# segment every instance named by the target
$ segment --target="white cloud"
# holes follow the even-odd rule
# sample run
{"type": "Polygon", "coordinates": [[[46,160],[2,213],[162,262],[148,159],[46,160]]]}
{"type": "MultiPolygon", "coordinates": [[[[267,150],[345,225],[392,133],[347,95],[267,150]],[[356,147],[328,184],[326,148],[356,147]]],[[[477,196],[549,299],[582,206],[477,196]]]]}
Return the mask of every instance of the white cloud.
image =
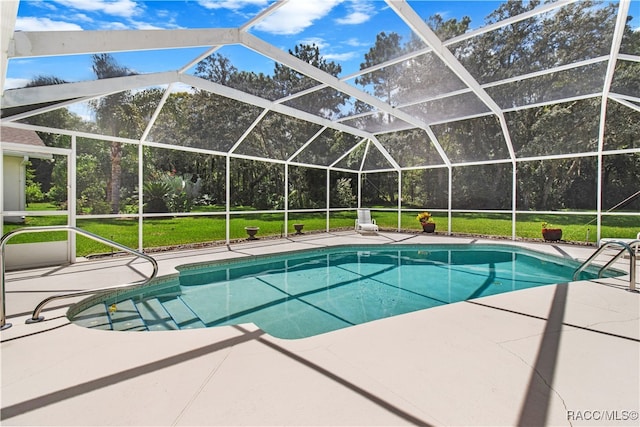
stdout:
{"type": "Polygon", "coordinates": [[[72,20],[76,22],[82,21],[83,22],[92,23],[95,21],[84,13],[78,13],[74,15],[73,16],[72,20]]]}
{"type": "Polygon", "coordinates": [[[257,24],[254,28],[258,30],[273,34],[288,35],[297,34],[313,24],[313,22],[326,16],[341,0],[312,0],[291,0],[273,13],[257,24]]]}
{"type": "Polygon", "coordinates": [[[239,10],[244,8],[248,6],[258,6],[263,7],[268,4],[268,0],[198,0],[198,3],[203,7],[207,9],[222,9],[239,10]]]}
{"type": "Polygon", "coordinates": [[[354,25],[361,24],[368,21],[372,16],[376,14],[375,8],[372,4],[364,2],[360,0],[353,0],[348,3],[349,14],[342,18],[337,18],[335,21],[336,23],[346,25],[354,25]]]}
{"type": "Polygon", "coordinates": [[[132,0],[116,0],[112,1],[102,0],[56,0],[56,2],[67,7],[79,10],[94,12],[99,12],[112,15],[124,17],[131,17],[140,13],[141,10],[138,4],[132,0]]]}
{"type": "Polygon", "coordinates": [[[90,122],[95,122],[95,112],[85,103],[77,103],[66,107],[68,111],[80,117],[83,121],[90,122]]]}
{"type": "Polygon", "coordinates": [[[138,21],[132,21],[134,20],[130,21],[130,25],[132,25],[134,29],[143,30],[152,30],[163,29],[167,27],[163,27],[159,26],[146,22],[138,21]]]}
{"type": "Polygon", "coordinates": [[[360,24],[365,22],[370,19],[370,15],[365,14],[361,12],[355,12],[348,15],[344,18],[339,18],[334,21],[339,24],[352,25],[360,24]]]}
{"type": "Polygon", "coordinates": [[[368,46],[368,44],[359,40],[356,38],[350,38],[346,40],[343,43],[349,46],[356,47],[368,46]]]}
{"type": "Polygon", "coordinates": [[[57,8],[54,2],[46,1],[35,1],[31,3],[31,5],[36,6],[40,8],[49,10],[53,11],[57,11],[57,8]]]}
{"type": "Polygon", "coordinates": [[[311,37],[301,40],[300,43],[301,43],[309,45],[314,45],[314,44],[320,49],[322,49],[328,46],[324,39],[317,37],[311,37]]]}
{"type": "Polygon", "coordinates": [[[175,83],[171,86],[170,93],[179,93],[184,92],[191,93],[195,93],[195,89],[192,86],[181,83],[175,83]]]}
{"type": "Polygon", "coordinates": [[[60,21],[54,21],[48,18],[28,17],[17,17],[15,30],[26,31],[81,31],[82,27],[76,24],[60,21]]]}
{"type": "Polygon", "coordinates": [[[355,58],[358,54],[355,52],[347,52],[343,53],[332,53],[323,55],[323,58],[327,60],[334,61],[348,61],[355,58]]]}
{"type": "Polygon", "coordinates": [[[96,24],[100,30],[133,30],[131,29],[140,30],[150,30],[165,29],[171,26],[167,22],[166,25],[160,26],[149,22],[143,21],[139,21],[131,19],[127,19],[126,21],[97,21],[96,24]]]}
{"type": "MultiPolygon", "coordinates": [[[[336,61],[347,61],[352,59],[357,56],[357,52],[346,52],[344,53],[321,53],[323,58],[327,60],[336,61]]],[[[323,39],[319,37],[311,37],[300,40],[300,43],[311,45],[315,44],[321,51],[324,49],[330,49],[332,46],[323,39]]]]}
{"type": "Polygon", "coordinates": [[[103,30],[128,30],[132,29],[132,26],[118,21],[112,21],[110,22],[104,22],[100,23],[100,29],[103,30]]]}
{"type": "Polygon", "coordinates": [[[453,16],[452,15],[451,11],[438,11],[432,14],[433,15],[440,15],[443,19],[444,20],[448,19],[449,16],[453,16]]]}
{"type": "Polygon", "coordinates": [[[5,86],[4,88],[5,90],[25,87],[31,81],[30,79],[20,78],[6,78],[5,82],[5,86]]]}

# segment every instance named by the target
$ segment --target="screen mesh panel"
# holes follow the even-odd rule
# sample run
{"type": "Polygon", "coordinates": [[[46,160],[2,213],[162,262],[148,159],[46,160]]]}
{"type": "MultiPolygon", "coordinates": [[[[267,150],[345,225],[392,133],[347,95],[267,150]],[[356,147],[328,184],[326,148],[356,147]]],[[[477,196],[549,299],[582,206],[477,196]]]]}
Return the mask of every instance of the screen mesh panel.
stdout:
{"type": "Polygon", "coordinates": [[[469,209],[490,210],[500,209],[507,210],[511,208],[512,192],[512,168],[511,163],[505,164],[494,164],[454,167],[452,171],[452,204],[454,209],[469,209]]]}
{"type": "Polygon", "coordinates": [[[612,3],[598,4],[577,2],[537,16],[516,22],[451,46],[451,50],[459,53],[458,58],[471,74],[482,84],[501,80],[513,77],[607,55],[610,51],[618,4],[612,3]]]}
{"type": "Polygon", "coordinates": [[[402,167],[431,166],[445,163],[436,149],[425,131],[420,129],[414,129],[412,130],[402,131],[378,135],[377,138],[385,148],[399,164],[402,167]]]}
{"type": "Polygon", "coordinates": [[[258,117],[262,111],[260,108],[204,91],[196,91],[193,96],[183,93],[176,93],[169,96],[147,138],[151,141],[173,145],[206,149],[224,152],[229,151],[240,138],[244,132],[258,117]]]}
{"type": "Polygon", "coordinates": [[[585,95],[598,94],[602,92],[607,66],[606,62],[599,63],[529,78],[493,87],[489,87],[485,90],[501,108],[507,109],[559,100],[585,95]]]}
{"type": "Polygon", "coordinates": [[[362,139],[350,134],[331,129],[326,129],[295,157],[292,160],[296,162],[328,166],[334,163],[342,155],[356,145],[362,139]]]}
{"type": "Polygon", "coordinates": [[[315,134],[322,128],[318,125],[314,124],[276,113],[270,112],[264,117],[235,151],[236,153],[262,157],[266,156],[272,159],[287,160],[315,134]]]}
{"type": "Polygon", "coordinates": [[[495,116],[491,115],[433,126],[433,130],[439,142],[446,154],[452,162],[462,162],[505,159],[509,158],[508,148],[499,122],[495,116]]]}
{"type": "Polygon", "coordinates": [[[488,113],[490,110],[488,106],[473,93],[469,92],[462,94],[436,99],[422,103],[400,108],[401,110],[409,114],[417,117],[427,124],[431,124],[448,121],[453,121],[470,116],[488,113]]]}
{"type": "Polygon", "coordinates": [[[77,16],[82,2],[54,2],[65,31],[28,26],[47,16],[41,2],[20,1],[3,66],[2,125],[36,131],[56,160],[41,160],[36,172],[38,184],[51,183],[45,196],[62,207],[69,187],[76,190],[79,213],[139,214],[138,196],[144,200],[143,219],[164,215],[149,203],[160,193],[168,211],[223,218],[233,237],[246,238],[243,228],[258,217],[280,234],[287,214],[316,210],[329,224],[353,227],[353,208],[361,205],[383,210],[388,225],[396,226],[395,211],[400,201],[403,211],[437,210],[439,233],[445,217],[454,219],[454,233],[474,213],[496,220],[497,228],[510,235],[515,214],[550,217],[573,224],[567,216],[603,219],[621,211],[637,223],[640,201],[626,199],[638,191],[640,140],[640,17],[638,1],[420,1],[270,1],[144,2],[135,21],[104,7],[90,11],[96,19],[61,20],[77,16]],[[67,168],[77,145],[77,175],[66,182],[67,168]],[[250,211],[278,211],[276,225],[270,213],[243,214],[250,211]]]}
{"type": "Polygon", "coordinates": [[[449,170],[446,168],[434,168],[432,169],[427,169],[407,170],[402,172],[402,205],[403,209],[447,209],[448,205],[449,183],[449,170]]]}
{"type": "Polygon", "coordinates": [[[528,157],[586,152],[591,152],[597,150],[599,126],[598,122],[592,119],[600,113],[601,105],[600,98],[591,98],[589,99],[511,112],[505,114],[515,153],[517,157],[528,157]]]}
{"type": "Polygon", "coordinates": [[[517,167],[518,191],[517,210],[526,210],[596,209],[597,173],[597,157],[578,157],[569,159],[551,159],[535,161],[518,162],[517,167]]]}

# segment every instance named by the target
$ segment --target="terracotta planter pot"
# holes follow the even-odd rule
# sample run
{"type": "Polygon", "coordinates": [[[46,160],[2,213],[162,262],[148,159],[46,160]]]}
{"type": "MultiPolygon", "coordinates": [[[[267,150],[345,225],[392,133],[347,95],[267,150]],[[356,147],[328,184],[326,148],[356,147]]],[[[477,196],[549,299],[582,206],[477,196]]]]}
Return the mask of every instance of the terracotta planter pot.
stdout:
{"type": "Polygon", "coordinates": [[[433,223],[422,223],[423,231],[424,232],[428,233],[432,233],[435,231],[436,225],[436,224],[432,222],[433,223]]]}
{"type": "Polygon", "coordinates": [[[562,236],[562,229],[542,229],[542,233],[544,241],[557,241],[561,240],[562,236]]]}

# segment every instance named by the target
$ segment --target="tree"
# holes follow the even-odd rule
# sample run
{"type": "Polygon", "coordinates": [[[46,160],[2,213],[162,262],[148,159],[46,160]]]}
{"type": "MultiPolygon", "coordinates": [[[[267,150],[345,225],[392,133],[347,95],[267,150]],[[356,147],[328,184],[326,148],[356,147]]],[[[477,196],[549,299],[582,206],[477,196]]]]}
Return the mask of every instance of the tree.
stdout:
{"type": "MultiPolygon", "coordinates": [[[[318,116],[330,119],[339,115],[342,108],[349,96],[331,88],[324,88],[306,96],[295,98],[286,104],[318,116]]],[[[319,84],[317,81],[284,65],[276,63],[273,76],[274,88],[278,97],[283,98],[319,84]]],[[[343,68],[337,63],[328,61],[323,58],[317,45],[301,43],[295,46],[294,50],[289,50],[289,54],[335,77],[339,75],[343,68]]]]}
{"type": "MultiPolygon", "coordinates": [[[[56,184],[52,178],[55,169],[65,169],[55,174],[65,176],[67,164],[64,160],[53,162],[49,160],[35,158],[31,160],[34,174],[33,181],[39,185],[42,192],[52,201],[66,204],[67,194],[67,182],[62,182],[61,187],[53,188],[56,184]],[[52,200],[50,196],[55,196],[52,200]]],[[[95,127],[82,121],[80,117],[65,108],[58,108],[47,112],[29,117],[25,121],[30,124],[38,126],[66,129],[72,129],[89,132],[95,131],[95,127]]],[[[38,135],[46,146],[64,148],[69,148],[71,138],[66,135],[44,132],[38,132],[38,135]]],[[[36,87],[68,83],[54,76],[47,76],[39,75],[32,80],[24,87],[36,87]]]]}
{"type": "Polygon", "coordinates": [[[35,176],[35,172],[32,167],[32,163],[28,162],[25,166],[26,170],[25,183],[25,195],[27,207],[31,203],[42,202],[44,199],[44,195],[41,189],[41,183],[34,181],[35,176]]]}
{"type": "MultiPolygon", "coordinates": [[[[395,105],[394,94],[399,88],[399,83],[402,72],[402,64],[394,64],[363,75],[356,79],[354,83],[364,86],[373,85],[373,90],[375,95],[391,105],[395,105]]],[[[381,32],[376,37],[376,41],[374,45],[365,56],[365,62],[360,64],[360,69],[362,70],[385,62],[401,55],[404,51],[401,45],[401,36],[394,32],[388,34],[381,32]]]]}
{"type": "MultiPolygon", "coordinates": [[[[185,140],[185,144],[225,151],[229,150],[261,113],[261,109],[204,91],[197,91],[192,95],[185,96],[183,105],[188,106],[184,112],[191,118],[185,125],[185,133],[172,138],[185,140]]],[[[272,101],[283,98],[318,84],[315,80],[281,64],[275,64],[272,77],[262,73],[242,72],[233,67],[227,58],[215,53],[196,65],[196,73],[199,77],[241,90],[272,101]]],[[[257,156],[266,156],[286,161],[321,128],[317,125],[270,111],[236,149],[236,153],[257,156]]],[[[234,199],[234,205],[250,205],[271,208],[282,204],[283,172],[281,166],[260,162],[234,161],[231,176],[234,199]],[[236,171],[236,165],[241,165],[243,171],[236,171]]],[[[327,89],[287,101],[287,105],[327,118],[338,116],[348,96],[333,89],[327,89]]],[[[325,174],[305,168],[290,172],[290,179],[297,191],[291,199],[292,203],[307,205],[318,198],[310,195],[319,188],[320,176],[325,174]]],[[[324,60],[317,45],[301,44],[290,50],[290,54],[336,77],[341,71],[339,64],[324,60]]],[[[307,152],[307,162],[317,159],[312,152],[307,152]]],[[[171,121],[163,120],[161,127],[169,129],[171,121]]],[[[203,188],[209,188],[209,180],[203,176],[203,188]]],[[[343,145],[346,138],[339,138],[334,144],[343,145]]],[[[222,163],[213,157],[211,163],[222,163]]],[[[225,196],[221,195],[215,200],[223,200],[225,196]]],[[[180,125],[172,129],[181,129],[180,125]]]]}
{"type": "MultiPolygon", "coordinates": [[[[103,97],[92,102],[96,115],[97,124],[102,131],[113,136],[134,137],[142,132],[142,123],[139,112],[131,102],[131,91],[126,91],[103,97]]],[[[120,195],[122,168],[121,164],[123,151],[122,143],[113,141],[110,148],[111,174],[107,189],[107,199],[110,204],[112,213],[118,213],[120,208],[120,195]]],[[[93,64],[92,68],[98,79],[106,79],[136,74],[128,68],[119,65],[110,54],[96,54],[92,56],[93,64]]]]}

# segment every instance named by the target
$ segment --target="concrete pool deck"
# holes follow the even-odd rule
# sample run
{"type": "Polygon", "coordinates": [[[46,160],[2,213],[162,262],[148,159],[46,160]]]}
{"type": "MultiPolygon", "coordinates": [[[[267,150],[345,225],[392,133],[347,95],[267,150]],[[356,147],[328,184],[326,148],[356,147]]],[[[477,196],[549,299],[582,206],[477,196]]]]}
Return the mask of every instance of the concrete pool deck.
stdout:
{"type": "MultiPolygon", "coordinates": [[[[271,337],[252,324],[192,330],[153,332],[119,332],[90,330],[69,323],[65,316],[68,307],[56,302],[42,313],[47,319],[39,324],[24,324],[36,304],[50,294],[135,281],[151,271],[146,261],[122,257],[81,262],[68,266],[7,272],[6,319],[14,326],[1,332],[1,425],[139,426],[260,425],[394,426],[399,425],[501,426],[637,425],[640,396],[640,295],[628,292],[628,277],[547,286],[476,299],[384,319],[300,340],[284,340],[271,337]]],[[[515,243],[507,240],[489,240],[431,235],[382,232],[376,236],[343,232],[291,236],[287,239],[257,241],[218,247],[151,254],[158,260],[161,275],[172,274],[176,265],[341,244],[364,243],[515,243]]],[[[540,251],[583,260],[593,253],[595,247],[545,243],[516,243],[540,251]]],[[[615,265],[628,271],[628,258],[615,265]]]]}

